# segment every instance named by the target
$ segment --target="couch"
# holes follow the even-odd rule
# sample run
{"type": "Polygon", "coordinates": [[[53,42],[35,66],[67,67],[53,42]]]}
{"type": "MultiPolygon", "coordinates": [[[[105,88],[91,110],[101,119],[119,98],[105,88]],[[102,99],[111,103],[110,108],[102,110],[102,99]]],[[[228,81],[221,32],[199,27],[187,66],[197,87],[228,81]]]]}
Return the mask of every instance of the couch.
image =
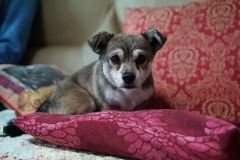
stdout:
{"type": "Polygon", "coordinates": [[[239,91],[234,90],[230,88],[238,88],[236,84],[238,80],[237,60],[239,56],[234,52],[238,52],[238,37],[237,21],[230,25],[229,31],[225,31],[224,27],[228,27],[227,23],[233,23],[234,14],[237,14],[238,8],[232,6],[231,2],[227,2],[220,0],[215,3],[205,5],[212,5],[212,10],[208,11],[201,10],[194,20],[196,23],[195,29],[190,25],[195,25],[190,18],[195,16],[196,4],[185,5],[191,2],[200,2],[205,0],[188,0],[174,1],[154,0],[148,1],[140,0],[124,1],[116,0],[104,0],[100,2],[96,0],[86,1],[71,0],[69,1],[63,1],[51,0],[53,1],[42,0],[39,5],[39,9],[34,26],[29,46],[26,53],[25,63],[36,64],[54,64],[65,70],[69,73],[73,73],[88,64],[97,59],[97,55],[92,52],[87,44],[87,39],[100,31],[104,30],[115,33],[121,32],[136,34],[142,31],[149,26],[155,27],[168,36],[168,40],[162,51],[155,58],[153,74],[154,73],[156,90],[163,99],[169,103],[176,109],[184,109],[199,112],[198,108],[201,108],[200,113],[209,114],[226,120],[235,121],[240,118],[240,114],[239,109],[235,106],[240,105],[238,96],[220,95],[220,92],[217,99],[213,96],[210,100],[205,92],[214,91],[214,87],[205,90],[206,83],[210,84],[211,80],[203,77],[213,77],[212,75],[206,76],[218,70],[215,66],[226,63],[227,64],[218,69],[225,77],[222,81],[235,81],[232,83],[227,83],[222,86],[222,90],[227,93],[234,95],[238,95],[239,91]],[[169,6],[173,7],[160,8],[161,12],[154,10],[129,10],[126,13],[124,9],[144,6],[148,7],[161,6],[169,6]],[[165,62],[162,61],[170,55],[172,56],[186,52],[190,57],[186,60],[182,60],[176,57],[173,57],[165,62]],[[215,50],[222,47],[230,50],[229,57],[224,53],[212,53],[221,51],[215,50]],[[221,102],[221,109],[215,110],[216,101],[221,102]],[[224,58],[218,60],[214,59],[215,54],[223,54],[219,58],[224,58]],[[149,18],[145,17],[144,24],[139,16],[149,16],[149,18]],[[221,4],[227,8],[217,8],[216,5],[221,4]],[[226,44],[225,39],[233,45],[226,44]],[[186,27],[182,23],[191,24],[186,27]],[[209,52],[214,56],[205,55],[209,52]],[[151,17],[155,19],[156,22],[151,21],[151,17]],[[181,17],[187,17],[184,22],[181,17]],[[187,34],[192,29],[191,36],[187,34]],[[199,55],[194,53],[200,50],[199,55]],[[189,47],[189,45],[194,45],[197,47],[189,47]],[[218,62],[211,66],[208,64],[218,62]],[[211,107],[198,107],[203,105],[211,107]],[[183,5],[183,9],[178,7],[183,5]],[[215,49],[212,44],[215,43],[215,49]],[[202,94],[207,96],[203,98],[202,94]],[[182,9],[186,11],[184,14],[182,9]]]}
{"type": "Polygon", "coordinates": [[[172,0],[168,1],[160,0],[154,0],[148,1],[140,0],[135,0],[129,1],[125,0],[121,1],[117,0],[101,0],[103,1],[93,0],[88,1],[72,0],[67,1],[61,0],[54,0],[50,1],[46,0],[41,0],[39,3],[39,9],[34,24],[29,46],[27,50],[26,57],[23,58],[23,63],[40,64],[54,64],[70,72],[74,72],[93,61],[97,59],[97,56],[91,51],[86,42],[88,39],[96,33],[103,30],[114,33],[118,33],[122,31],[124,18],[124,9],[127,7],[147,6],[164,5],[170,5],[185,4],[191,0],[182,0],[176,1],[172,0]]]}
{"type": "MultiPolygon", "coordinates": [[[[151,118],[145,113],[121,113],[109,112],[96,114],[92,114],[81,117],[63,117],[50,119],[55,122],[64,119],[70,121],[76,119],[82,122],[92,120],[92,124],[104,133],[109,126],[98,125],[102,122],[111,123],[111,126],[121,128],[117,131],[118,136],[122,136],[124,145],[132,144],[122,154],[122,148],[111,140],[105,142],[106,134],[96,134],[105,137],[101,139],[94,139],[84,132],[86,128],[77,125],[76,129],[82,130],[85,137],[89,139],[84,149],[109,153],[108,149],[101,148],[101,144],[115,146],[115,154],[142,159],[150,159],[155,156],[164,158],[169,157],[177,159],[193,159],[197,157],[201,159],[239,159],[238,149],[240,142],[240,131],[237,126],[240,122],[240,103],[239,66],[240,62],[239,47],[239,16],[239,2],[235,0],[212,0],[206,1],[200,0],[190,4],[188,0],[178,1],[172,1],[153,0],[149,1],[139,0],[126,1],[128,0],[79,1],[75,0],[65,1],[51,0],[53,1],[41,0],[39,6],[39,11],[36,17],[29,45],[22,63],[27,64],[54,64],[70,73],[74,72],[98,58],[88,47],[86,41],[89,37],[102,30],[106,30],[115,33],[122,31],[126,33],[137,34],[150,27],[156,28],[168,36],[168,40],[165,46],[157,53],[153,63],[153,74],[155,89],[155,93],[148,106],[161,106],[170,108],[175,110],[160,110],[149,114],[157,115],[153,120],[158,122],[154,125],[151,118]],[[147,121],[140,124],[144,126],[146,122],[155,127],[151,128],[139,127],[143,130],[134,129],[140,120],[139,116],[147,121]],[[167,143],[148,138],[157,134],[167,137],[167,143]],[[143,131],[151,131],[152,135],[140,136],[143,131]],[[125,115],[131,120],[123,121],[125,115]],[[120,121],[117,125],[113,121],[120,121]],[[163,116],[158,116],[159,111],[163,116]],[[159,131],[157,125],[161,126],[159,131]],[[95,143],[98,148],[94,148],[95,143]]],[[[48,115],[33,115],[17,119],[20,126],[24,123],[23,127],[28,133],[52,143],[61,144],[61,135],[56,136],[52,139],[47,136],[46,132],[40,132],[44,128],[50,127],[46,123],[50,120],[48,115]],[[32,128],[37,121],[39,131],[35,132],[32,128]]],[[[41,141],[29,140],[32,136],[26,135],[20,138],[16,148],[21,144],[25,144],[26,148],[34,147],[33,152],[39,149],[39,145],[50,146],[41,141]]],[[[53,157],[62,152],[65,148],[56,148],[51,146],[47,149],[41,148],[41,153],[35,155],[31,152],[31,157],[53,157]],[[44,153],[55,150],[52,154],[47,155],[44,153]]],[[[92,158],[113,159],[113,157],[96,156],[89,153],[81,152],[80,156],[84,156],[88,159],[92,158]]],[[[6,149],[2,153],[8,152],[24,158],[24,154],[6,149]]],[[[7,145],[15,140],[8,137],[0,140],[7,145]]],[[[75,151],[66,151],[71,160],[75,155],[75,151]]],[[[110,130],[110,136],[116,135],[110,130]]],[[[63,156],[59,154],[61,158],[68,158],[63,156]]],[[[3,154],[4,158],[9,155],[3,154]]],[[[26,89],[20,85],[22,90],[26,89]]]]}

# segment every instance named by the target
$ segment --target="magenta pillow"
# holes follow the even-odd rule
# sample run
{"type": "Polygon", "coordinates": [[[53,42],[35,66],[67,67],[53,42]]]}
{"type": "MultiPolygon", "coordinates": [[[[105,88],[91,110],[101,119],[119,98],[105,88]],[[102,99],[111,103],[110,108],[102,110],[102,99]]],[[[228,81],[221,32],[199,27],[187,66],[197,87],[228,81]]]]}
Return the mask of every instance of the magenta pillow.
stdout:
{"type": "Polygon", "coordinates": [[[237,127],[225,121],[184,111],[170,110],[144,110],[142,111],[129,112],[115,111],[97,112],[84,115],[66,115],[42,113],[35,113],[16,118],[13,122],[24,131],[38,138],[51,143],[77,149],[87,150],[101,153],[146,160],[154,159],[158,160],[163,159],[179,159],[204,160],[237,159],[240,155],[239,149],[240,147],[240,132],[237,127]]]}

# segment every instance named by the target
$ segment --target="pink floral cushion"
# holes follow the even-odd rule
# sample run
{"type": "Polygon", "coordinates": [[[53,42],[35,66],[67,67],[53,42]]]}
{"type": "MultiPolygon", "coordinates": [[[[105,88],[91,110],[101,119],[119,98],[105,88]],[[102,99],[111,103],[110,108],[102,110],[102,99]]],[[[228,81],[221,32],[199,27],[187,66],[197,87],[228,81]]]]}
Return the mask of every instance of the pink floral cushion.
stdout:
{"type": "Polygon", "coordinates": [[[38,138],[51,143],[67,147],[92,151],[102,153],[138,159],[149,160],[171,160],[218,160],[229,159],[233,160],[240,157],[240,132],[237,127],[225,121],[184,111],[170,110],[142,110],[144,111],[127,112],[115,111],[97,112],[84,115],[65,115],[42,113],[35,113],[15,119],[14,123],[24,131],[38,138]]]}
{"type": "Polygon", "coordinates": [[[240,0],[209,0],[207,1],[199,1],[195,3],[190,3],[182,7],[178,6],[147,8],[133,8],[126,11],[124,31],[128,33],[137,34],[148,28],[155,28],[167,35],[168,39],[165,45],[156,55],[153,65],[153,76],[155,84],[155,92],[157,97],[163,97],[167,103],[175,109],[181,109],[210,115],[233,122],[240,123],[240,29],[240,0]]]}

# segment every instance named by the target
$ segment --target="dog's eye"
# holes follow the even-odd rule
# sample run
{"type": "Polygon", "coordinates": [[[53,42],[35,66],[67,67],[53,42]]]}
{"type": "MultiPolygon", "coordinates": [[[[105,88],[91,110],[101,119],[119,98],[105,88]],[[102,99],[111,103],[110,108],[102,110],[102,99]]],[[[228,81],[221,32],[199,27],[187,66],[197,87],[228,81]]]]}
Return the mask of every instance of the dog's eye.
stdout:
{"type": "Polygon", "coordinates": [[[143,55],[139,55],[135,61],[137,64],[144,64],[146,62],[147,58],[143,55]]]}
{"type": "Polygon", "coordinates": [[[116,65],[119,64],[120,64],[120,58],[116,55],[115,55],[110,58],[110,59],[112,63],[116,65]]]}

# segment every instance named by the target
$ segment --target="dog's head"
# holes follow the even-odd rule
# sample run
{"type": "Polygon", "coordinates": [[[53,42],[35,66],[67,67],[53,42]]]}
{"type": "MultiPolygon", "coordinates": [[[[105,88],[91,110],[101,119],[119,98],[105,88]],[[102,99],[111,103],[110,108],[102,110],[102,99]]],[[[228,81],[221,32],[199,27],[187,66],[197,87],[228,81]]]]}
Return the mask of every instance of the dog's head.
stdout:
{"type": "Polygon", "coordinates": [[[151,72],[151,64],[154,56],[157,51],[162,47],[166,40],[166,37],[165,37],[155,29],[150,29],[137,36],[133,35],[118,34],[116,35],[110,34],[106,32],[101,32],[91,38],[88,42],[90,46],[95,53],[99,54],[100,60],[102,67],[103,72],[108,81],[114,86],[120,88],[126,88],[128,89],[133,88],[140,87],[146,79],[150,76],[151,72]]]}

